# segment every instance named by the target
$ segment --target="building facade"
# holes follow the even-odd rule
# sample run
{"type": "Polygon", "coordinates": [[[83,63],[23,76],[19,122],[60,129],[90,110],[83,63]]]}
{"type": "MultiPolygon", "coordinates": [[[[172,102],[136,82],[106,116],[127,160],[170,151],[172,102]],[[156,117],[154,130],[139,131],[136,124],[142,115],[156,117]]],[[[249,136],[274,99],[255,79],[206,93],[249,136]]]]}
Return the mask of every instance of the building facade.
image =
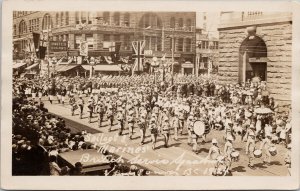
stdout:
{"type": "Polygon", "coordinates": [[[68,42],[68,52],[48,52],[49,55],[62,56],[67,54],[70,56],[77,56],[79,51],[79,45],[81,41],[86,41],[88,45],[88,56],[106,56],[110,55],[110,48],[117,42],[121,42],[120,53],[121,56],[132,56],[132,41],[145,40],[145,63],[150,63],[153,57],[165,57],[167,61],[172,60],[172,54],[174,57],[175,65],[174,72],[181,72],[181,64],[188,62],[195,63],[195,49],[196,45],[195,30],[196,14],[192,12],[111,12],[41,12],[15,11],[13,17],[13,32],[14,54],[15,58],[24,58],[26,54],[34,52],[32,40],[32,32],[46,32],[47,40],[56,41],[64,41],[68,42]],[[171,50],[174,46],[174,51],[171,50]]]}
{"type": "Polygon", "coordinates": [[[196,52],[196,62],[198,74],[201,74],[210,72],[217,72],[218,65],[219,59],[219,52],[218,48],[219,44],[219,40],[217,38],[213,37],[209,37],[209,36],[206,32],[199,28],[197,28],[196,31],[196,45],[197,43],[196,52]],[[207,70],[211,69],[210,70],[210,71],[207,70]]]}
{"type": "Polygon", "coordinates": [[[263,81],[267,81],[267,88],[271,97],[282,103],[290,103],[291,99],[292,55],[292,13],[260,12],[222,12],[219,28],[219,67],[218,69],[221,83],[242,83],[255,77],[259,77],[263,81]]]}

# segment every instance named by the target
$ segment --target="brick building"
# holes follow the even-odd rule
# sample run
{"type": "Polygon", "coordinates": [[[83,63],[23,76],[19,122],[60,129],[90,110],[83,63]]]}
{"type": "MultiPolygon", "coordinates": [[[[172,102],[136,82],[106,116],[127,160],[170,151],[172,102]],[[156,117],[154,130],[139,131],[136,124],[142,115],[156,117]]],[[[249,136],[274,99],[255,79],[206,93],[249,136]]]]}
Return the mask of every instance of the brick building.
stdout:
{"type": "MultiPolygon", "coordinates": [[[[174,43],[174,50],[175,72],[181,72],[181,63],[189,62],[194,63],[195,59],[195,26],[196,14],[192,12],[97,12],[45,12],[15,11],[13,17],[13,32],[14,54],[15,58],[24,58],[26,53],[33,53],[32,44],[32,32],[41,32],[50,29],[49,35],[49,39],[53,41],[67,41],[69,45],[68,54],[71,56],[77,56],[80,41],[88,41],[88,56],[105,56],[109,55],[109,48],[113,46],[113,42],[121,42],[120,56],[132,56],[132,47],[131,42],[137,40],[146,40],[145,53],[145,63],[150,63],[153,57],[162,57],[165,53],[167,62],[171,61],[172,51],[172,40],[174,43]]],[[[66,52],[48,52],[51,54],[62,55],[66,55],[66,52]]]]}
{"type": "Polygon", "coordinates": [[[292,55],[292,14],[283,12],[282,13],[270,12],[221,12],[221,19],[219,29],[219,69],[220,81],[226,83],[242,83],[255,76],[259,76],[262,80],[267,82],[267,87],[272,97],[282,103],[290,103],[291,99],[292,55]]]}

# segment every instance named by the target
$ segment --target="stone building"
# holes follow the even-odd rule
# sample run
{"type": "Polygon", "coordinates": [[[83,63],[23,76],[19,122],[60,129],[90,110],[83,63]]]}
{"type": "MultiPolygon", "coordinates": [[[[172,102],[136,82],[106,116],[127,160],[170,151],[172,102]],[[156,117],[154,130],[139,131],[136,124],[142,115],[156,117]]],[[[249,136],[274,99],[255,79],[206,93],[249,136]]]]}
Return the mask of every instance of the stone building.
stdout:
{"type": "MultiPolygon", "coordinates": [[[[13,33],[14,53],[18,58],[22,58],[26,52],[32,52],[32,42],[32,32],[47,32],[50,41],[67,41],[69,45],[68,51],[68,56],[78,56],[79,44],[82,41],[87,41],[89,51],[87,56],[109,56],[111,47],[115,46],[115,42],[121,42],[120,53],[121,56],[132,56],[132,41],[141,40],[145,40],[145,63],[150,63],[153,56],[154,57],[162,58],[165,54],[166,61],[170,61],[172,56],[172,43],[174,46],[174,57],[175,65],[174,72],[181,72],[181,64],[188,62],[194,63],[195,55],[195,30],[196,14],[193,12],[43,12],[21,11],[17,11],[13,13],[13,33]]],[[[49,52],[50,56],[51,54],[65,56],[67,52],[49,52]]]]}
{"type": "Polygon", "coordinates": [[[292,57],[292,13],[278,12],[222,12],[219,28],[219,69],[220,81],[224,83],[242,83],[256,76],[267,82],[267,88],[271,96],[281,103],[290,103],[291,99],[292,57]]]}

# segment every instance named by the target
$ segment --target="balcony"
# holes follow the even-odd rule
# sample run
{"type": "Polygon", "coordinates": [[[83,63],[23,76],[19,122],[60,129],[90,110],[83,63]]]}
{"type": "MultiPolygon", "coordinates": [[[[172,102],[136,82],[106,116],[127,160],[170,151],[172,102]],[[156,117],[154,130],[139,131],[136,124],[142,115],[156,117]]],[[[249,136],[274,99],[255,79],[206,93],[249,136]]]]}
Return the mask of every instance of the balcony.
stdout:
{"type": "Polygon", "coordinates": [[[255,11],[252,11],[248,12],[223,12],[221,13],[221,17],[220,24],[218,28],[221,30],[223,28],[232,28],[242,26],[258,25],[263,24],[281,22],[292,21],[292,13],[290,12],[267,12],[255,11]]]}

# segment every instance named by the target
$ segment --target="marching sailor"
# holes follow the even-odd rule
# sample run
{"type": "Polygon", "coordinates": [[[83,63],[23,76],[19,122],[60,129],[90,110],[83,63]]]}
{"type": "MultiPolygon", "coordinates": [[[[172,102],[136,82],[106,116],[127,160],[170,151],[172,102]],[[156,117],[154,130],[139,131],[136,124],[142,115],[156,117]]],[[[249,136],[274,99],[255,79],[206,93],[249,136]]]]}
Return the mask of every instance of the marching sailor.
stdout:
{"type": "Polygon", "coordinates": [[[140,117],[137,124],[138,124],[138,126],[140,130],[140,141],[141,139],[140,144],[143,145],[144,143],[145,136],[146,130],[146,114],[144,113],[143,112],[140,116],[140,117]]]}
{"type": "Polygon", "coordinates": [[[124,129],[124,111],[122,107],[118,107],[117,112],[117,118],[119,129],[119,136],[121,136],[124,129]]]}
{"type": "Polygon", "coordinates": [[[265,156],[263,160],[263,163],[269,166],[270,166],[270,159],[271,155],[269,151],[269,149],[272,145],[271,141],[272,139],[271,135],[267,135],[265,139],[264,138],[260,146],[260,150],[264,150],[264,152],[265,156]]]}
{"type": "Polygon", "coordinates": [[[165,142],[164,146],[167,148],[168,147],[169,135],[170,125],[169,120],[168,118],[164,118],[164,120],[162,124],[162,131],[161,129],[162,134],[164,137],[164,144],[165,142]]]}
{"type": "Polygon", "coordinates": [[[131,140],[134,133],[134,114],[133,107],[130,107],[127,115],[127,120],[129,131],[129,137],[131,140]]]}
{"type": "Polygon", "coordinates": [[[253,153],[255,149],[255,128],[254,124],[251,124],[249,128],[247,129],[246,134],[244,137],[245,140],[246,138],[246,154],[248,154],[249,160],[248,168],[249,167],[251,167],[249,168],[254,169],[253,161],[254,157],[254,153],[253,153]]]}
{"type": "Polygon", "coordinates": [[[81,120],[82,118],[84,103],[84,101],[81,94],[80,96],[79,94],[79,101],[78,99],[77,104],[80,110],[80,116],[79,114],[81,120]]]}
{"type": "Polygon", "coordinates": [[[155,149],[156,139],[157,141],[158,129],[156,123],[156,119],[152,117],[150,120],[149,131],[150,129],[152,144],[152,148],[153,150],[155,149]]]}
{"type": "Polygon", "coordinates": [[[71,115],[74,116],[74,113],[77,108],[76,101],[73,94],[71,92],[70,96],[69,103],[71,106],[71,115]]]}

